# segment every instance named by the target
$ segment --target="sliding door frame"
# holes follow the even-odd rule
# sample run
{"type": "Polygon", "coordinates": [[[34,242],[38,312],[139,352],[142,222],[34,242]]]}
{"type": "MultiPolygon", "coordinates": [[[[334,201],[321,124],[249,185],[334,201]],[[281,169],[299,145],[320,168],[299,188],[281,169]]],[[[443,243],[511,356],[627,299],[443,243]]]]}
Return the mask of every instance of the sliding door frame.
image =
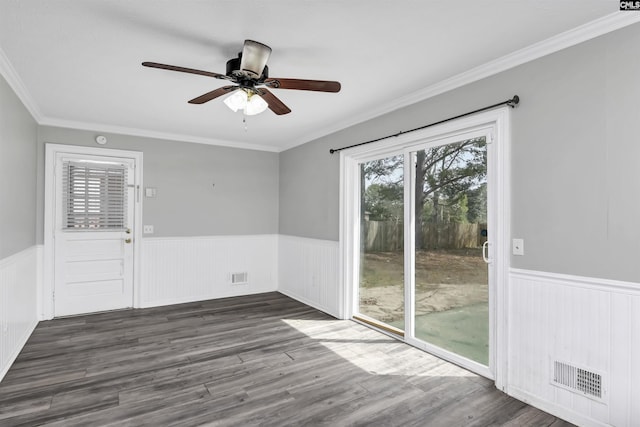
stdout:
{"type": "MultiPolygon", "coordinates": [[[[508,273],[510,265],[509,243],[510,233],[510,108],[502,107],[441,124],[374,143],[340,151],[340,304],[341,318],[350,319],[358,312],[357,294],[359,280],[360,214],[359,164],[391,155],[403,153],[405,157],[405,175],[414,175],[409,164],[411,160],[410,153],[441,140],[464,139],[465,135],[484,132],[488,137],[487,144],[493,152],[494,163],[488,165],[493,178],[492,186],[494,193],[492,199],[495,230],[495,243],[490,252],[492,260],[494,289],[492,301],[493,330],[489,333],[495,341],[492,345],[492,352],[488,370],[482,365],[467,367],[494,380],[499,389],[506,391],[508,350],[507,335],[508,319],[508,273]]],[[[405,242],[413,242],[413,209],[405,207],[405,242]]],[[[406,276],[411,275],[413,254],[405,249],[405,266],[411,266],[406,276]]],[[[458,359],[449,357],[444,353],[440,354],[428,346],[427,350],[454,363],[461,363],[458,359]]],[[[405,333],[404,342],[425,349],[414,339],[408,339],[405,333]]],[[[405,200],[411,200],[411,186],[405,186],[405,200]]],[[[413,327],[413,318],[405,326],[405,332],[413,327]]],[[[405,299],[410,296],[405,277],[405,299]]],[[[408,305],[413,313],[412,301],[407,300],[408,305]]]]}

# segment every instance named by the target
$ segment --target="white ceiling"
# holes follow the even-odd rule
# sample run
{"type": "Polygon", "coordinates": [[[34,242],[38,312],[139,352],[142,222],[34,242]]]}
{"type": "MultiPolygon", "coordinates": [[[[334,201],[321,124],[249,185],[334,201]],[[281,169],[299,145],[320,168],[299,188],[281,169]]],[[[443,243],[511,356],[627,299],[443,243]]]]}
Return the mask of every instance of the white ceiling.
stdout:
{"type": "Polygon", "coordinates": [[[445,83],[465,82],[459,74],[474,69],[480,74],[509,65],[505,55],[514,60],[525,57],[523,49],[553,37],[557,46],[562,47],[558,35],[595,20],[601,23],[629,12],[617,12],[619,1],[606,0],[341,0],[214,0],[135,0],[0,0],[0,60],[7,78],[40,123],[86,129],[280,151],[426,97],[445,83]],[[218,99],[202,105],[190,105],[186,101],[227,83],[207,77],[142,67],[144,60],[224,73],[226,61],[240,52],[244,39],[253,39],[273,47],[269,62],[270,76],[341,81],[343,90],[338,94],[282,90],[272,90],[293,112],[279,117],[270,111],[248,118],[246,131],[240,113],[233,113],[218,99]]]}

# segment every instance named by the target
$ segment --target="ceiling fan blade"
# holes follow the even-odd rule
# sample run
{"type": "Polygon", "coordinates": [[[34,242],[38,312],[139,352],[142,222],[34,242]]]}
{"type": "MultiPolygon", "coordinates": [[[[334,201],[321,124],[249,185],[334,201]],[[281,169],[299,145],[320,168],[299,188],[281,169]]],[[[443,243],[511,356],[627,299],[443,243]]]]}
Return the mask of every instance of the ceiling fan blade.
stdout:
{"type": "Polygon", "coordinates": [[[330,92],[335,93],[340,91],[341,85],[339,82],[335,81],[307,80],[303,79],[277,78],[269,78],[265,80],[264,84],[272,88],[285,89],[305,90],[310,91],[330,92]]]}
{"type": "Polygon", "coordinates": [[[257,90],[259,94],[267,103],[270,109],[277,115],[282,115],[290,113],[291,111],[284,103],[271,92],[265,88],[261,88],[257,90]]]}
{"type": "Polygon", "coordinates": [[[142,65],[146,67],[156,68],[168,70],[188,73],[228,80],[230,79],[228,76],[212,72],[194,69],[183,67],[164,64],[157,63],[153,62],[143,62],[142,65]]]}
{"type": "Polygon", "coordinates": [[[212,91],[204,94],[188,101],[188,103],[195,104],[202,104],[221,96],[231,92],[239,87],[237,86],[226,86],[219,88],[212,91]]]}

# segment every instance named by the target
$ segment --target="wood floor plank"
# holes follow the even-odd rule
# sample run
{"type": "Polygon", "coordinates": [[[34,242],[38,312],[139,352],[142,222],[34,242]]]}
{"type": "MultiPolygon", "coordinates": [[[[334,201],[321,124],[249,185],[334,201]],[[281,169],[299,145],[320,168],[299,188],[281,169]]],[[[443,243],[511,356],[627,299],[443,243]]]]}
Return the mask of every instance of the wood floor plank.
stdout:
{"type": "Polygon", "coordinates": [[[173,426],[262,426],[313,425],[448,426],[522,425],[564,427],[570,424],[509,397],[497,390],[491,381],[407,345],[355,322],[338,320],[278,293],[271,293],[136,310],[128,310],[52,320],[40,323],[0,385],[0,426],[173,426]]]}
{"type": "Polygon", "coordinates": [[[49,409],[51,405],[52,397],[51,395],[46,395],[44,396],[35,396],[31,398],[11,400],[5,400],[0,407],[0,423],[2,419],[12,418],[49,409]]]}

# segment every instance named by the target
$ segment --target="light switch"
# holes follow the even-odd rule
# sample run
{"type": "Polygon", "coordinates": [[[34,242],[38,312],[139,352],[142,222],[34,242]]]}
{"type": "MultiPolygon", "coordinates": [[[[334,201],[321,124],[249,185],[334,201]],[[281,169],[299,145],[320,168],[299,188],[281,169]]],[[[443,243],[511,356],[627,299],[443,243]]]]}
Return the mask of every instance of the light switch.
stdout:
{"type": "Polygon", "coordinates": [[[146,188],[145,189],[145,197],[149,198],[153,198],[156,197],[156,188],[148,187],[146,188]]]}
{"type": "Polygon", "coordinates": [[[524,243],[523,239],[518,239],[514,238],[512,241],[512,251],[513,255],[523,256],[524,254],[524,243]]]}
{"type": "Polygon", "coordinates": [[[152,225],[144,225],[143,228],[143,233],[146,234],[153,234],[154,232],[154,226],[152,225]]]}

